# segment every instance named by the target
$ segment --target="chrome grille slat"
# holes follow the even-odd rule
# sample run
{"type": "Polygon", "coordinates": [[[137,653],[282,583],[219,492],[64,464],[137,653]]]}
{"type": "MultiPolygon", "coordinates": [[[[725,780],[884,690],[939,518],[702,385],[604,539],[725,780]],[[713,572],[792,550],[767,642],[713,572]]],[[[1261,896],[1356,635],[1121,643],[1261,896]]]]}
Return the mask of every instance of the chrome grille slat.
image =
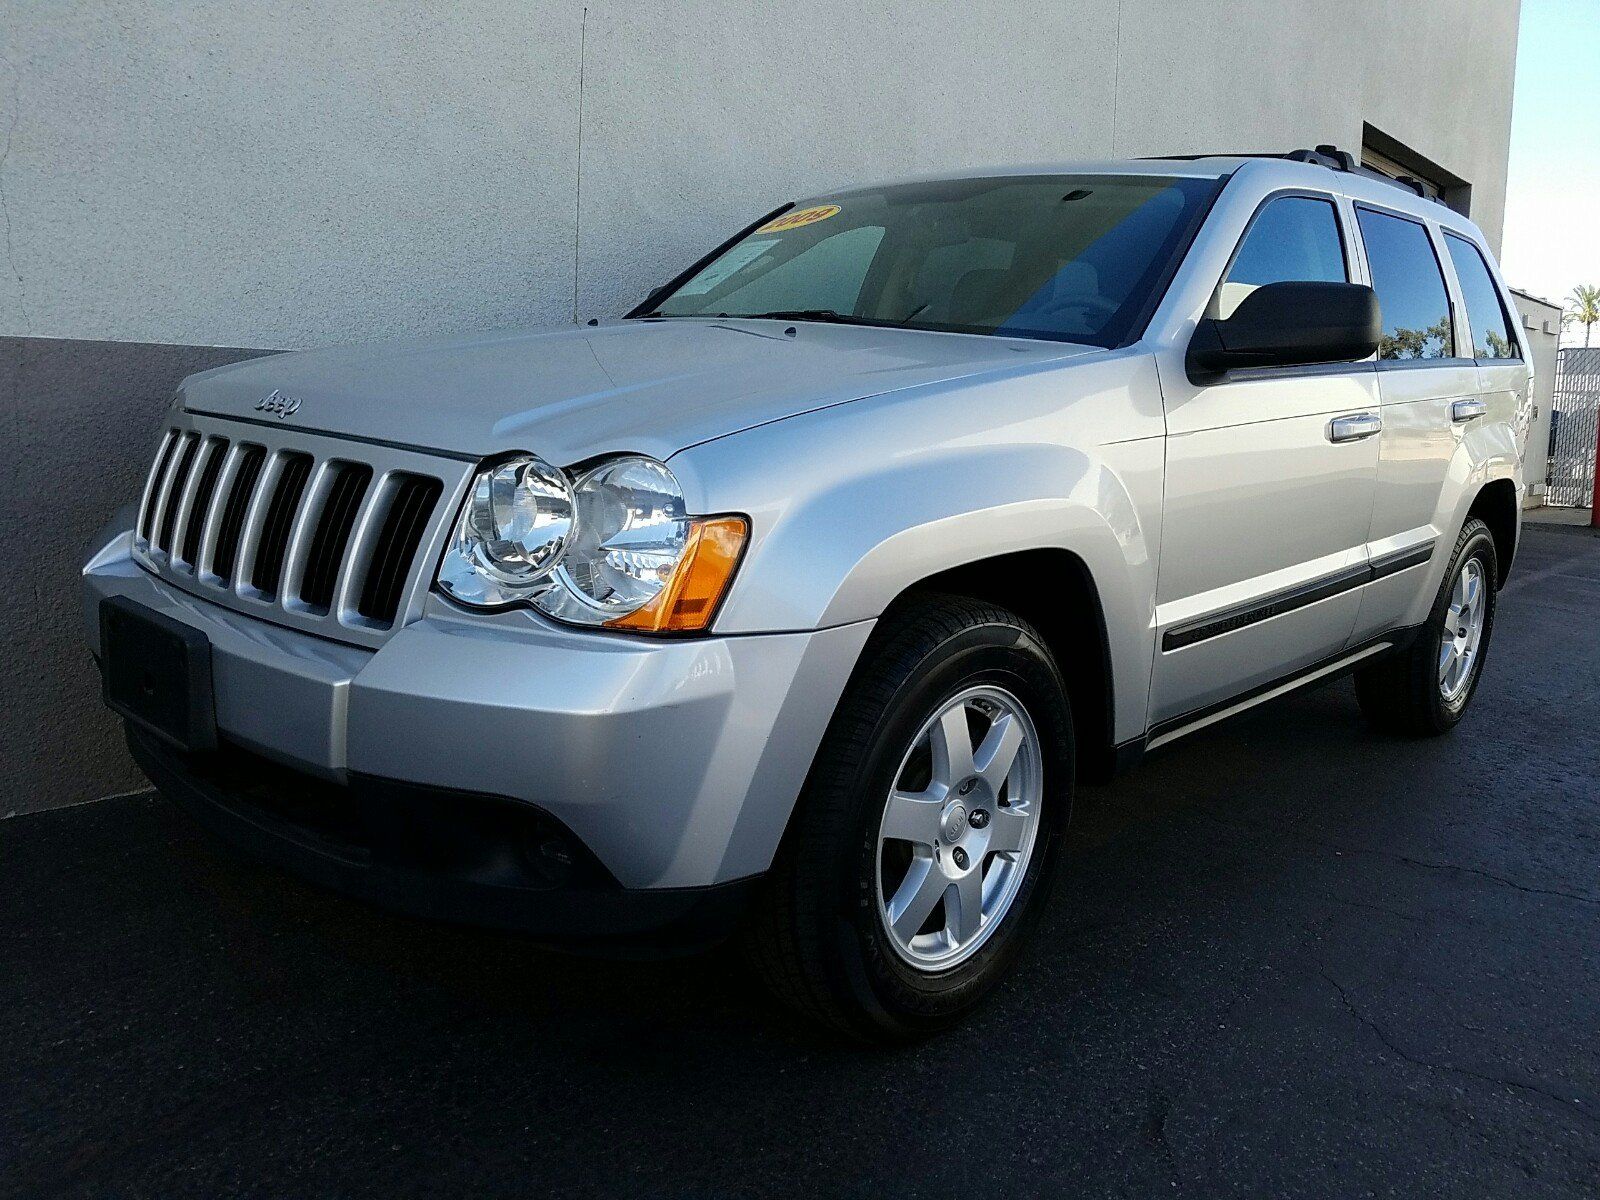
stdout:
{"type": "Polygon", "coordinates": [[[218,582],[213,568],[220,529],[240,466],[247,448],[237,441],[225,442],[226,448],[222,455],[218,475],[212,490],[211,500],[201,524],[193,565],[196,574],[205,581],[214,585],[218,582]]]}
{"type": "Polygon", "coordinates": [[[174,565],[192,571],[198,546],[199,523],[195,521],[197,507],[209,505],[209,489],[214,488],[217,470],[227,446],[226,439],[211,437],[202,440],[178,501],[177,518],[172,534],[170,558],[174,565]],[[191,526],[195,532],[195,538],[190,537],[191,526]]]}
{"type": "Polygon", "coordinates": [[[265,459],[254,488],[243,520],[233,573],[233,593],[245,599],[259,601],[263,598],[252,583],[262,527],[267,509],[288,456],[282,452],[270,452],[265,459]]]}
{"type": "Polygon", "coordinates": [[[363,587],[375,540],[382,528],[392,499],[395,481],[393,473],[387,473],[370,483],[355,520],[343,563],[336,581],[331,608],[344,623],[359,625],[365,622],[356,607],[363,587]]]}
{"type": "Polygon", "coordinates": [[[327,612],[332,605],[341,568],[345,560],[353,530],[371,481],[371,468],[364,464],[339,461],[328,464],[328,485],[316,522],[313,536],[304,561],[294,581],[293,593],[310,611],[327,612]]]}
{"type": "Polygon", "coordinates": [[[164,432],[151,470],[147,477],[140,503],[138,524],[136,532],[139,539],[148,544],[154,536],[154,517],[159,508],[159,494],[165,479],[173,451],[182,435],[177,429],[171,429],[164,432]]]}
{"type": "Polygon", "coordinates": [[[199,434],[191,432],[181,437],[169,464],[156,508],[156,525],[153,543],[157,549],[170,553],[178,498],[192,468],[195,453],[199,443],[199,434]]]}
{"type": "Polygon", "coordinates": [[[438,506],[439,481],[426,477],[406,474],[397,482],[395,498],[374,547],[372,560],[357,605],[360,615],[386,628],[398,617],[400,602],[411,574],[430,513],[438,506]]]}
{"type": "Polygon", "coordinates": [[[432,563],[443,544],[446,519],[463,495],[471,474],[471,463],[396,447],[359,443],[319,434],[182,414],[162,436],[141,499],[133,556],[147,570],[202,598],[276,623],[359,645],[379,646],[394,629],[421,614],[432,563]]]}
{"type": "Polygon", "coordinates": [[[239,576],[238,569],[246,525],[257,494],[266,460],[266,451],[262,446],[241,446],[239,461],[228,490],[228,495],[218,527],[211,568],[219,586],[233,589],[239,576]]]}
{"type": "Polygon", "coordinates": [[[274,487],[263,514],[248,578],[255,593],[263,600],[276,601],[281,597],[284,571],[314,463],[310,455],[299,452],[281,454],[274,487]]]}
{"type": "Polygon", "coordinates": [[[277,593],[281,602],[288,606],[300,605],[300,586],[316,525],[322,516],[335,473],[333,463],[313,460],[308,464],[306,480],[302,483],[286,540],[277,593]]]}

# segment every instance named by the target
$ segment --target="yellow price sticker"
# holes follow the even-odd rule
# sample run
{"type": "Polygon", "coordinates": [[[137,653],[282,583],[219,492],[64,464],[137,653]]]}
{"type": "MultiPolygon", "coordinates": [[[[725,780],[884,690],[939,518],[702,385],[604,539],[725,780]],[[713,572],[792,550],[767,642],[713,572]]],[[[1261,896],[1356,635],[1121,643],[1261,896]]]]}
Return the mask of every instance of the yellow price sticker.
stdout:
{"type": "Polygon", "coordinates": [[[787,212],[760,227],[754,232],[761,234],[781,232],[820,222],[837,214],[842,210],[838,204],[818,206],[787,212]]]}

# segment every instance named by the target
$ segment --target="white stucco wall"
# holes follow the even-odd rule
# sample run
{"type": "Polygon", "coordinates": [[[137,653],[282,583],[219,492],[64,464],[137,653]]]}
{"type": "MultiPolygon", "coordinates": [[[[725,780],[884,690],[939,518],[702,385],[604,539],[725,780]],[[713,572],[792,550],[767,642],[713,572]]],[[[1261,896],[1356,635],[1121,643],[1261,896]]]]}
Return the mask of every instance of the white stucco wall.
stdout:
{"type": "Polygon", "coordinates": [[[182,0],[0,0],[0,198],[4,201],[6,268],[0,275],[0,334],[268,348],[564,320],[614,312],[750,217],[797,193],[943,167],[1069,157],[1287,148],[1330,140],[1357,150],[1366,120],[1473,183],[1473,215],[1499,239],[1518,11],[1516,0],[1046,0],[975,4],[967,0],[811,0],[807,4],[689,0],[484,0],[471,4],[186,2],[182,0]]]}
{"type": "Polygon", "coordinates": [[[13,700],[0,727],[0,816],[139,787],[82,648],[76,593],[81,547],[113,507],[137,495],[164,404],[182,375],[266,349],[544,323],[615,314],[730,232],[785,200],[837,186],[948,168],[1055,159],[1293,148],[1331,141],[1356,151],[1367,121],[1473,186],[1473,211],[1493,239],[1499,237],[1517,28],[1517,0],[587,0],[475,0],[463,4],[394,0],[0,0],[0,446],[0,505],[10,529],[52,531],[0,560],[0,593],[30,598],[0,630],[0,688],[13,700]]]}

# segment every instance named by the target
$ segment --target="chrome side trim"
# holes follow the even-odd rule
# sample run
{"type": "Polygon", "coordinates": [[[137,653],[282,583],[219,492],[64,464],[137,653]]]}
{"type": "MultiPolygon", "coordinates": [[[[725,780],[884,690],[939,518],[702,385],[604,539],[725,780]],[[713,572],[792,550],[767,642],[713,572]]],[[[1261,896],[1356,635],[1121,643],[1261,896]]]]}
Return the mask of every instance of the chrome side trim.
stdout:
{"type": "Polygon", "coordinates": [[[1238,700],[1221,708],[1191,719],[1180,718],[1179,723],[1149,739],[1146,745],[1146,750],[1152,750],[1245,711],[1257,705],[1299,689],[1391,648],[1395,643],[1386,640],[1369,645],[1358,651],[1265,690],[1238,700]]]}

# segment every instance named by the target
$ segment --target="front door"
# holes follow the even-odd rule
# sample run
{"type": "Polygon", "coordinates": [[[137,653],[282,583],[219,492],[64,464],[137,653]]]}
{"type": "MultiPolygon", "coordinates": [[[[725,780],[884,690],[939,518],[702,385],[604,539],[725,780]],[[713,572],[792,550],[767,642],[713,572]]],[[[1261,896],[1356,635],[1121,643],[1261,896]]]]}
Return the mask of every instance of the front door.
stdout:
{"type": "MultiPolygon", "coordinates": [[[[1155,620],[1157,643],[1152,679],[1151,727],[1192,717],[1340,653],[1352,634],[1367,569],[1366,542],[1372,511],[1380,419],[1375,367],[1369,362],[1331,366],[1235,371],[1218,383],[1196,384],[1184,377],[1161,379],[1168,424],[1165,504],[1155,620]]],[[[1213,299],[1211,314],[1223,318],[1252,287],[1287,280],[1349,281],[1347,213],[1329,196],[1294,193],[1271,197],[1257,210],[1213,299]]]]}

